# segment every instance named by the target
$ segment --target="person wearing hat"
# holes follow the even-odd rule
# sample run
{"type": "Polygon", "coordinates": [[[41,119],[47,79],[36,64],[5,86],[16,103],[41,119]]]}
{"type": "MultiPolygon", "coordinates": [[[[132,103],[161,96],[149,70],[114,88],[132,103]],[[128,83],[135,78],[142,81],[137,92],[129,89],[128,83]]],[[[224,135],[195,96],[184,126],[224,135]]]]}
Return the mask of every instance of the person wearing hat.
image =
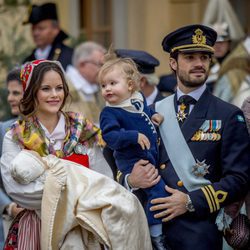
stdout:
{"type": "MultiPolygon", "coordinates": [[[[222,250],[222,231],[227,229],[232,219],[223,211],[224,207],[244,197],[249,189],[249,176],[250,148],[248,132],[242,110],[212,95],[207,89],[205,83],[207,78],[212,55],[214,51],[213,46],[216,40],[217,35],[214,30],[206,26],[197,24],[182,27],[167,35],[162,42],[163,50],[170,53],[169,63],[177,78],[177,89],[176,93],[155,104],[155,110],[164,116],[164,120],[159,128],[161,139],[161,143],[159,151],[159,174],[167,184],[166,189],[170,196],[162,197],[152,200],[151,211],[157,211],[155,217],[163,220],[165,229],[166,243],[170,249],[187,250],[195,249],[202,250],[222,250]]],[[[141,160],[136,163],[127,179],[130,188],[145,188],[153,185],[160,179],[153,165],[141,160]],[[152,171],[154,171],[154,178],[152,178],[152,171]],[[150,171],[151,178],[147,176],[150,171]]]]}
{"type": "Polygon", "coordinates": [[[155,73],[155,68],[160,64],[158,59],[157,59],[146,51],[138,50],[120,49],[116,49],[115,52],[118,57],[127,58],[131,58],[136,64],[138,69],[141,74],[140,85],[140,89],[144,95],[146,99],[147,105],[150,105],[164,98],[162,95],[159,91],[156,86],[157,86],[159,82],[159,78],[158,77],[155,73]]]}
{"type": "Polygon", "coordinates": [[[22,24],[32,24],[31,33],[36,47],[28,57],[24,59],[23,63],[30,61],[44,59],[52,60],[56,60],[60,61],[65,71],[67,66],[71,63],[73,53],[73,49],[65,45],[63,42],[68,36],[65,32],[61,30],[59,25],[57,11],[55,3],[47,3],[40,5],[32,5],[30,9],[28,18],[22,24]]]}
{"type": "Polygon", "coordinates": [[[212,62],[211,65],[209,76],[206,82],[207,85],[210,91],[213,92],[215,83],[218,79],[218,75],[221,65],[226,57],[230,54],[231,50],[231,39],[230,37],[228,24],[225,22],[216,22],[211,26],[217,33],[217,39],[214,45],[214,57],[212,62]]]}
{"type": "Polygon", "coordinates": [[[246,38],[238,43],[238,44],[225,59],[221,65],[220,69],[218,73],[218,79],[215,86],[213,93],[216,96],[241,108],[244,100],[250,95],[250,33],[246,38]]]}

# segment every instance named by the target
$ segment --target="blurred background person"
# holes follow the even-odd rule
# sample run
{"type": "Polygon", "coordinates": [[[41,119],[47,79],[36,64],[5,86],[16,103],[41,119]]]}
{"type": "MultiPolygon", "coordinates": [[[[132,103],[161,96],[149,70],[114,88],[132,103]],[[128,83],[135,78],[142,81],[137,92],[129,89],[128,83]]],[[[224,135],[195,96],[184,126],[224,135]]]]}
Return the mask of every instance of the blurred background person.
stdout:
{"type": "MultiPolygon", "coordinates": [[[[2,150],[3,138],[5,134],[10,127],[16,120],[20,113],[19,106],[21,100],[23,96],[23,91],[22,84],[20,78],[20,68],[15,68],[9,72],[7,76],[6,83],[8,91],[8,95],[7,99],[10,106],[13,118],[4,122],[0,122],[0,156],[1,158],[2,150]]],[[[2,179],[0,182],[0,249],[3,249],[3,245],[12,219],[23,209],[17,207],[16,203],[12,202],[11,200],[5,192],[2,183],[2,179]]]]}
{"type": "Polygon", "coordinates": [[[0,122],[0,158],[2,153],[2,148],[3,138],[7,130],[15,121],[19,115],[20,114],[19,105],[21,100],[23,96],[23,91],[22,84],[20,78],[20,68],[15,68],[9,72],[7,76],[6,83],[8,91],[8,93],[7,100],[10,106],[13,117],[12,119],[2,122],[0,122]]]}
{"type": "Polygon", "coordinates": [[[219,73],[219,77],[215,85],[214,94],[218,97],[239,107],[241,107],[244,101],[250,94],[250,36],[248,36],[241,42],[237,46],[226,59],[221,66],[219,73]]]}
{"type": "Polygon", "coordinates": [[[104,101],[100,94],[99,86],[97,83],[97,75],[99,70],[103,63],[104,58],[104,54],[106,50],[102,45],[92,41],[88,41],[80,44],[75,48],[72,61],[73,65],[69,65],[66,71],[66,75],[69,80],[71,84],[70,88],[74,89],[80,100],[78,105],[79,106],[75,108],[82,113],[96,124],[99,123],[99,115],[101,110],[104,106],[104,101]]]}
{"type": "Polygon", "coordinates": [[[209,76],[206,82],[207,86],[211,92],[213,91],[214,87],[214,85],[218,79],[218,73],[220,69],[220,67],[225,58],[230,54],[231,48],[231,39],[230,37],[228,24],[225,22],[221,23],[217,22],[218,23],[214,23],[211,27],[217,32],[217,39],[213,48],[214,48],[214,55],[210,70],[209,76]]]}
{"type": "Polygon", "coordinates": [[[165,97],[175,93],[177,85],[177,81],[176,77],[174,73],[170,73],[172,74],[168,74],[160,76],[160,78],[159,83],[157,87],[162,94],[165,97]]]}
{"type": "Polygon", "coordinates": [[[250,39],[247,38],[243,41],[245,34],[235,11],[232,7],[229,0],[209,0],[205,13],[203,21],[204,24],[212,27],[217,26],[217,31],[219,34],[219,38],[223,32],[225,37],[226,30],[229,34],[231,46],[231,51],[225,52],[229,47],[229,43],[225,43],[223,49],[216,46],[214,48],[217,53],[218,62],[220,62],[220,66],[215,75],[215,83],[213,86],[213,94],[225,101],[232,103],[239,107],[241,107],[244,100],[250,93],[249,68],[250,39]],[[223,51],[226,54],[223,56],[223,51]],[[225,29],[227,25],[228,30],[225,29]],[[235,47],[234,44],[238,44],[235,47]],[[219,26],[215,24],[220,24],[219,26]]]}
{"type": "Polygon", "coordinates": [[[67,46],[63,42],[68,36],[64,31],[60,29],[58,18],[56,5],[53,3],[47,3],[40,5],[32,5],[29,15],[28,19],[23,22],[24,25],[29,23],[32,25],[31,30],[32,36],[36,47],[29,56],[25,58],[23,62],[32,61],[37,59],[41,59],[56,60],[60,61],[64,69],[70,64],[72,59],[73,49],[67,46]]]}

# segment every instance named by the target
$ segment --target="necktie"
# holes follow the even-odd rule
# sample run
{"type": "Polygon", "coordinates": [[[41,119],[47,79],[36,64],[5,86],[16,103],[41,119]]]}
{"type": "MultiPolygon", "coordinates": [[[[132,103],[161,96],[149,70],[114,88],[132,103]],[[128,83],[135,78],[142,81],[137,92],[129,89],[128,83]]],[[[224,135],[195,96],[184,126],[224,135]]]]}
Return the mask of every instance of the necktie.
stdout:
{"type": "Polygon", "coordinates": [[[190,105],[191,104],[195,105],[197,101],[192,97],[188,95],[182,95],[177,102],[178,105],[180,105],[179,112],[178,110],[177,117],[177,118],[181,125],[189,115],[190,105]]]}

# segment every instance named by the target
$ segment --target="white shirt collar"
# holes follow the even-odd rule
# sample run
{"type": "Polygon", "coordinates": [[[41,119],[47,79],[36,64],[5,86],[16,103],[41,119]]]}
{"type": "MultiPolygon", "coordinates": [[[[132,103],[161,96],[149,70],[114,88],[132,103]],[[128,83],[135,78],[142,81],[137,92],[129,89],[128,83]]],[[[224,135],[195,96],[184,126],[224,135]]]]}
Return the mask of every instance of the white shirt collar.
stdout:
{"type": "Polygon", "coordinates": [[[55,128],[52,133],[49,133],[49,132],[45,126],[39,121],[40,124],[45,133],[45,135],[51,143],[52,143],[55,150],[61,149],[61,147],[66,136],[65,124],[66,124],[64,115],[61,113],[60,112],[60,117],[58,122],[55,128]]]}
{"type": "MultiPolygon", "coordinates": [[[[206,89],[206,85],[204,83],[203,85],[193,91],[187,94],[192,97],[193,97],[197,102],[205,90],[206,89]]],[[[180,97],[184,95],[186,95],[186,94],[182,92],[179,88],[178,86],[177,88],[177,99],[178,101],[180,97]]]]}
{"type": "Polygon", "coordinates": [[[244,40],[243,44],[249,55],[250,53],[250,36],[249,36],[244,40]]]}
{"type": "Polygon", "coordinates": [[[50,45],[46,46],[44,49],[38,48],[36,49],[34,53],[36,59],[38,60],[43,59],[47,59],[51,50],[52,46],[50,45]]]}
{"type": "Polygon", "coordinates": [[[76,89],[76,90],[80,91],[85,95],[86,101],[92,101],[93,97],[93,93],[94,95],[97,91],[98,93],[99,88],[97,84],[92,84],[87,81],[79,72],[77,69],[70,65],[69,65],[66,70],[66,75],[72,83],[76,89]]]}
{"type": "Polygon", "coordinates": [[[154,88],[154,92],[153,90],[152,94],[147,97],[146,96],[146,101],[148,106],[154,103],[156,97],[158,93],[158,90],[155,86],[154,88]]]}
{"type": "Polygon", "coordinates": [[[128,111],[133,112],[142,112],[142,111],[144,107],[143,101],[143,97],[141,93],[137,91],[135,91],[131,96],[131,97],[125,100],[118,104],[114,105],[110,104],[107,102],[106,101],[106,106],[118,108],[122,108],[128,111]],[[137,110],[135,107],[137,104],[137,110]],[[134,105],[132,104],[133,102],[134,104],[134,105]]]}

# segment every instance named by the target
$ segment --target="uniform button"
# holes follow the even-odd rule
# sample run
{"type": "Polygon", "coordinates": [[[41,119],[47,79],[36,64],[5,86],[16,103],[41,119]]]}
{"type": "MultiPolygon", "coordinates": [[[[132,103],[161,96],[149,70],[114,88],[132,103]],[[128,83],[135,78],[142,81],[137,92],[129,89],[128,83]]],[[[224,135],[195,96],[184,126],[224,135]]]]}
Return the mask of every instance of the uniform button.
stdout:
{"type": "Polygon", "coordinates": [[[183,180],[182,182],[181,180],[177,182],[177,185],[180,187],[184,186],[183,185],[183,180]]]}
{"type": "Polygon", "coordinates": [[[164,170],[166,168],[166,164],[161,164],[160,167],[161,170],[164,170]]]}

